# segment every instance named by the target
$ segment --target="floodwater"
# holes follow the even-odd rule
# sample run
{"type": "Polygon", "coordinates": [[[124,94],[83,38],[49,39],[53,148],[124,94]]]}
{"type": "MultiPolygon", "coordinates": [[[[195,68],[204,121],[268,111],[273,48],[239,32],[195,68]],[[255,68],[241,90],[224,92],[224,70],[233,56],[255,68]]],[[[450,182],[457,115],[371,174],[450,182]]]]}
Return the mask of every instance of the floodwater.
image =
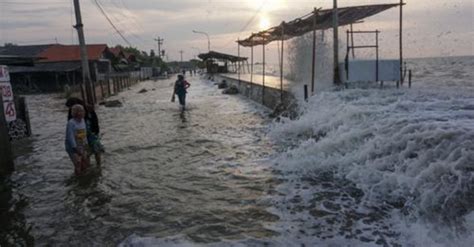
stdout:
{"type": "Polygon", "coordinates": [[[0,237],[0,245],[17,244],[40,245],[70,245],[93,246],[116,245],[131,236],[139,236],[159,238],[179,235],[193,243],[207,243],[271,237],[277,234],[265,227],[279,218],[266,211],[267,203],[258,199],[272,192],[277,180],[273,176],[266,157],[273,152],[273,147],[265,137],[265,129],[268,122],[266,109],[239,96],[224,96],[211,83],[192,76],[188,99],[188,109],[182,114],[177,103],[170,103],[173,79],[143,82],[112,98],[123,102],[123,108],[106,108],[100,105],[97,110],[101,125],[102,139],[106,149],[101,167],[96,167],[94,159],[87,175],[78,178],[73,175],[73,167],[64,150],[64,135],[67,115],[63,99],[50,95],[30,96],[28,100],[34,137],[29,145],[30,151],[16,158],[16,170],[9,180],[4,182],[7,186],[2,195],[0,237]],[[137,93],[142,87],[149,91],[142,94],[137,93]]]}

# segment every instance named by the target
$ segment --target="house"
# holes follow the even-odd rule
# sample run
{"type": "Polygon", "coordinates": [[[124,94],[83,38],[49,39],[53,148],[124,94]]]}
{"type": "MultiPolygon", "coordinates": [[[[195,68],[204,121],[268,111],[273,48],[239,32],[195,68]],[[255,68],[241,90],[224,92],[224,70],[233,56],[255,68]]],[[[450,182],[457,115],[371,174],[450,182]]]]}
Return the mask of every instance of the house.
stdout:
{"type": "MultiPolygon", "coordinates": [[[[55,44],[51,45],[19,46],[0,47],[0,55],[11,55],[36,57],[38,59],[32,67],[23,67],[25,66],[12,67],[10,70],[12,86],[18,90],[25,92],[53,92],[62,91],[65,85],[74,86],[83,81],[82,77],[80,49],[79,45],[68,45],[55,44]]],[[[116,57],[109,49],[106,44],[93,44],[87,46],[87,53],[92,80],[97,80],[101,74],[105,74],[111,70],[111,60],[116,57]]]]}

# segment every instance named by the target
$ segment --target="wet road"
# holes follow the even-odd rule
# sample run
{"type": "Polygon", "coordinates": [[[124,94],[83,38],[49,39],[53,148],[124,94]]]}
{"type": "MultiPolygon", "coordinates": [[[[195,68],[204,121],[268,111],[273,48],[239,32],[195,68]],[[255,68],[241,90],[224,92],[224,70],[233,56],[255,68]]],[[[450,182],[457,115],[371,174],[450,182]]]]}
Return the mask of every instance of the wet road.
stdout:
{"type": "Polygon", "coordinates": [[[72,245],[91,246],[116,245],[133,234],[157,238],[179,236],[192,243],[208,243],[269,237],[275,234],[265,226],[279,218],[267,212],[268,205],[262,198],[273,190],[276,183],[265,158],[274,151],[265,136],[268,112],[256,104],[239,97],[222,95],[212,84],[194,77],[189,80],[192,84],[188,98],[188,109],[184,114],[180,113],[177,103],[170,103],[172,80],[142,83],[110,99],[120,99],[125,105],[121,108],[105,108],[101,105],[97,110],[100,120],[106,150],[102,167],[98,168],[93,165],[88,174],[80,178],[73,177],[73,168],[63,148],[66,117],[63,99],[49,95],[31,96],[28,100],[34,136],[30,145],[31,151],[17,158],[16,163],[17,170],[11,177],[8,202],[2,210],[10,209],[2,215],[7,224],[0,228],[4,243],[13,242],[40,245],[72,245]],[[142,88],[148,89],[145,94],[136,94],[142,88]]]}

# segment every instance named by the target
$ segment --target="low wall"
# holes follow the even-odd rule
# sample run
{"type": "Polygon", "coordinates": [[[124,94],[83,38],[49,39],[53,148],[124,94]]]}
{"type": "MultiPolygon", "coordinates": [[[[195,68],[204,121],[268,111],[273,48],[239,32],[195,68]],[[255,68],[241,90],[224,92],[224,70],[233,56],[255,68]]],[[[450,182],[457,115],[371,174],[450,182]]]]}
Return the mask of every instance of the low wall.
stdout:
{"type": "Polygon", "coordinates": [[[220,82],[224,80],[230,85],[234,85],[239,89],[239,93],[249,98],[254,101],[259,103],[271,109],[273,109],[281,103],[283,97],[283,104],[287,105],[291,102],[294,97],[290,92],[283,90],[283,92],[278,88],[266,87],[268,86],[263,87],[262,85],[249,82],[244,80],[240,80],[227,76],[224,74],[215,74],[213,79],[217,82],[220,82]]]}

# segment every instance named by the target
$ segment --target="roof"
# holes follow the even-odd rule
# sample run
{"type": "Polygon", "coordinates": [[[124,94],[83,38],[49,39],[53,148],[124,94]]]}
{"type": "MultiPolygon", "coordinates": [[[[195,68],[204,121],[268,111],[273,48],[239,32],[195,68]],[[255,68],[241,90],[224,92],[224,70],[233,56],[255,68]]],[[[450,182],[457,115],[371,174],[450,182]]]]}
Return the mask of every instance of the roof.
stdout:
{"type": "MultiPolygon", "coordinates": [[[[284,22],[279,25],[257,33],[253,34],[246,39],[237,41],[240,45],[248,47],[259,45],[265,45],[277,40],[286,40],[298,36],[300,36],[308,32],[315,30],[321,30],[328,29],[333,27],[333,9],[316,10],[316,26],[314,26],[315,13],[314,12],[286,23],[284,22]]],[[[374,15],[394,7],[401,6],[397,3],[395,4],[385,4],[371,5],[357,6],[338,8],[339,26],[342,26],[357,22],[363,19],[374,15]]]]}
{"type": "Polygon", "coordinates": [[[213,51],[209,51],[211,52],[200,54],[199,53],[198,57],[203,60],[214,59],[227,60],[232,62],[243,61],[247,60],[247,58],[245,57],[240,57],[228,54],[221,53],[213,51]]]}
{"type": "Polygon", "coordinates": [[[54,45],[51,44],[48,44],[44,45],[35,45],[21,46],[17,45],[7,46],[0,47],[0,55],[10,56],[31,57],[37,57],[41,52],[50,47],[54,45]]]}
{"type": "Polygon", "coordinates": [[[29,67],[23,66],[19,66],[9,67],[9,71],[11,74],[16,73],[37,72],[67,72],[71,71],[80,70],[82,64],[78,61],[71,61],[69,62],[61,62],[41,63],[37,63],[33,66],[29,67]]]}
{"type": "Polygon", "coordinates": [[[38,59],[35,57],[15,56],[10,55],[0,55],[0,65],[19,66],[33,66],[34,62],[38,59]]]}
{"type": "MultiPolygon", "coordinates": [[[[77,45],[54,45],[49,47],[39,54],[39,57],[45,58],[38,62],[55,62],[76,61],[81,61],[80,51],[80,47],[77,45]]],[[[91,45],[87,45],[87,50],[88,60],[98,60],[102,58],[104,52],[106,52],[108,48],[106,44],[95,44],[91,45]]]]}

